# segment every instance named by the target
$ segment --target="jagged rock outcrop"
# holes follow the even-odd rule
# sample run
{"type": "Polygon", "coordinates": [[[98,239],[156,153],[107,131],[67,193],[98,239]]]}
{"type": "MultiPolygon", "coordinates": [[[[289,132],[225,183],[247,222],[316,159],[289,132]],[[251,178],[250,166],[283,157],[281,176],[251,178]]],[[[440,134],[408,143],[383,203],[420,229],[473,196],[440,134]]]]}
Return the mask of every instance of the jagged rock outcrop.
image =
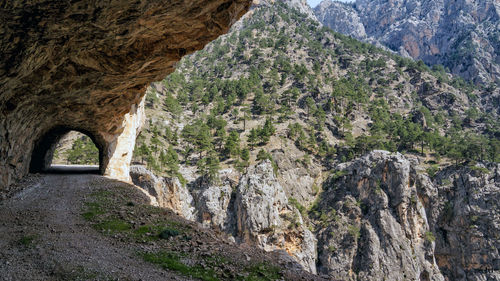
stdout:
{"type": "Polygon", "coordinates": [[[316,17],[325,25],[337,31],[371,43],[380,44],[405,56],[409,56],[415,59],[420,59],[429,64],[441,64],[449,68],[452,72],[477,83],[500,82],[500,3],[495,0],[476,1],[426,0],[408,1],[398,0],[394,1],[376,0],[356,0],[354,4],[337,3],[330,0],[325,0],[314,9],[316,17]]]}
{"type": "Polygon", "coordinates": [[[288,198],[293,198],[303,205],[306,206],[310,205],[315,199],[318,194],[322,181],[322,175],[321,166],[313,162],[306,165],[295,160],[299,157],[289,150],[286,152],[279,150],[272,151],[273,158],[278,168],[278,173],[277,177],[288,198]]]}
{"type": "Polygon", "coordinates": [[[317,220],[318,256],[318,272],[346,280],[413,280],[500,280],[499,236],[500,218],[498,211],[500,203],[500,164],[494,164],[458,167],[451,166],[437,173],[433,180],[423,171],[417,158],[409,158],[397,153],[374,151],[362,157],[347,163],[339,164],[331,177],[325,184],[325,190],[320,201],[313,211],[317,220]]]}
{"type": "Polygon", "coordinates": [[[142,166],[131,166],[130,170],[130,174],[133,183],[141,188],[156,199],[158,206],[171,209],[188,220],[195,220],[195,209],[193,206],[193,198],[185,186],[184,188],[177,178],[168,178],[158,177],[142,166]]]}
{"type": "Polygon", "coordinates": [[[205,226],[221,230],[231,235],[235,235],[235,228],[236,222],[234,208],[235,193],[232,191],[236,189],[238,175],[231,169],[219,171],[219,181],[216,183],[210,183],[205,177],[201,177],[191,185],[191,192],[195,200],[196,209],[198,214],[198,221],[205,226]]]}
{"type": "Polygon", "coordinates": [[[341,2],[329,1],[323,1],[314,8],[314,12],[316,16],[317,20],[334,30],[338,32],[360,40],[365,39],[367,36],[365,28],[357,11],[350,5],[341,2]]]}
{"type": "Polygon", "coordinates": [[[429,219],[430,223],[434,226],[434,232],[436,236],[436,244],[435,255],[439,267],[448,280],[500,280],[500,164],[480,164],[470,167],[450,167],[438,173],[433,181],[439,193],[431,202],[435,207],[429,219]]]}
{"type": "Polygon", "coordinates": [[[393,154],[383,151],[375,151],[367,155],[348,163],[340,164],[332,177],[325,185],[323,197],[316,210],[320,223],[318,227],[318,256],[319,264],[318,271],[343,280],[445,280],[436,264],[434,255],[435,241],[428,222],[426,211],[420,199],[417,184],[410,174],[412,163],[399,153],[393,154]]]}
{"type": "Polygon", "coordinates": [[[267,250],[283,249],[298,260],[308,271],[316,273],[316,268],[315,264],[316,256],[316,242],[314,237],[310,231],[304,227],[303,219],[300,213],[288,204],[288,200],[283,188],[275,176],[271,162],[266,160],[253,167],[249,168],[248,172],[241,177],[236,193],[235,207],[237,224],[237,238],[243,241],[253,243],[267,250]]]}
{"type": "Polygon", "coordinates": [[[161,1],[107,1],[95,3],[89,1],[71,2],[37,0],[33,1],[8,1],[2,4],[0,22],[0,94],[0,187],[4,187],[28,173],[30,169],[35,172],[46,168],[57,140],[70,130],[80,131],[91,136],[100,150],[101,172],[119,179],[128,179],[128,165],[140,120],[141,102],[146,87],[150,82],[161,79],[174,70],[174,65],[183,56],[202,48],[209,42],[227,31],[232,24],[248,10],[251,0],[161,1]]]}
{"type": "Polygon", "coordinates": [[[248,173],[242,177],[238,186],[237,191],[236,203],[238,220],[237,225],[238,232],[242,239],[250,241],[251,240],[264,247],[266,243],[267,234],[283,224],[280,214],[286,211],[288,200],[282,187],[276,179],[270,162],[266,161],[254,167],[249,169],[248,173]]]}
{"type": "Polygon", "coordinates": [[[255,245],[267,251],[284,250],[303,266],[309,272],[316,273],[316,239],[312,233],[305,225],[304,219],[299,211],[288,203],[288,199],[283,188],[274,174],[271,162],[267,160],[251,167],[242,176],[230,169],[219,171],[219,181],[212,182],[202,177],[188,184],[188,188],[180,187],[178,180],[158,177],[143,167],[139,166],[131,166],[131,176],[135,184],[141,187],[157,200],[160,206],[172,209],[185,218],[199,222],[205,226],[223,231],[234,238],[236,242],[255,245]]]}

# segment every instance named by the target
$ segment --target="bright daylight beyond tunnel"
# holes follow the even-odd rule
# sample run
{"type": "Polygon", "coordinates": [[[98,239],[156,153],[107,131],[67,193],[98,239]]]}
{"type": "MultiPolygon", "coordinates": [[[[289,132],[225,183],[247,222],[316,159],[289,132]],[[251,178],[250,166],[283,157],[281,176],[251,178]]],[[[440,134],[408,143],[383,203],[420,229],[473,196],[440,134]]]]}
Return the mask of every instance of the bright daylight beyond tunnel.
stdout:
{"type": "Polygon", "coordinates": [[[47,170],[44,172],[61,173],[98,173],[99,169],[99,150],[89,136],[77,131],[70,131],[61,138],[56,144],[51,163],[47,170]]]}
{"type": "Polygon", "coordinates": [[[51,166],[58,165],[89,165],[94,166],[97,168],[99,164],[99,150],[93,142],[90,137],[82,133],[75,131],[71,131],[62,138],[57,144],[52,161],[51,166]]]}

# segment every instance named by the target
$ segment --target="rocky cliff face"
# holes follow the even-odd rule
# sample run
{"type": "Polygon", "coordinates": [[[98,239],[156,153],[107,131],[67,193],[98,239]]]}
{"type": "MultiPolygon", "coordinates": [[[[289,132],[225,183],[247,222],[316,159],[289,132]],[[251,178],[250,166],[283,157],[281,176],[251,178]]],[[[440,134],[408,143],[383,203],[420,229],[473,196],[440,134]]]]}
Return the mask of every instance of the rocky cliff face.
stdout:
{"type": "Polygon", "coordinates": [[[317,208],[320,222],[318,229],[319,261],[319,271],[334,277],[349,280],[420,280],[444,280],[437,267],[434,255],[434,240],[428,238],[430,231],[426,211],[420,200],[415,180],[411,178],[411,162],[400,154],[392,154],[382,151],[375,151],[350,163],[339,165],[330,181],[326,183],[327,187],[317,208]]]}
{"type": "Polygon", "coordinates": [[[279,182],[274,174],[273,168],[269,160],[267,160],[252,168],[241,178],[237,191],[235,205],[237,225],[237,234],[239,239],[246,242],[251,242],[267,250],[283,249],[296,258],[299,263],[307,270],[313,273],[316,273],[315,263],[316,259],[316,242],[314,237],[310,231],[304,226],[304,222],[300,213],[289,204],[284,189],[279,182]]]}
{"type": "Polygon", "coordinates": [[[286,195],[290,190],[282,186],[275,175],[270,161],[263,161],[240,176],[229,170],[222,171],[220,175],[221,180],[215,184],[200,178],[187,187],[182,187],[177,180],[158,178],[142,167],[132,167],[132,177],[134,182],[156,198],[160,206],[170,208],[186,218],[197,221],[205,226],[223,231],[240,243],[248,243],[269,251],[284,250],[310,272],[342,280],[500,280],[499,250],[500,164],[479,165],[459,168],[450,167],[439,172],[432,179],[423,171],[419,159],[385,151],[374,151],[350,162],[339,164],[329,179],[324,182],[324,190],[308,214],[298,210],[296,203],[290,202],[286,195]],[[314,233],[309,230],[308,225],[315,225],[314,233]]]}
{"type": "Polygon", "coordinates": [[[498,280],[500,271],[498,260],[498,229],[499,181],[498,164],[490,164],[487,169],[481,165],[457,169],[449,168],[438,173],[433,181],[420,169],[418,160],[382,151],[375,151],[348,163],[340,164],[331,178],[325,183],[326,189],[313,213],[317,219],[318,257],[318,271],[332,277],[348,280],[429,280],[498,280]]]}
{"type": "Polygon", "coordinates": [[[476,1],[423,0],[413,1],[382,1],[358,0],[353,4],[346,4],[325,0],[314,9],[316,16],[324,25],[328,26],[341,33],[373,43],[380,44],[405,56],[409,56],[415,59],[420,59],[429,64],[441,64],[449,68],[452,72],[477,83],[500,82],[500,4],[496,0],[476,1]]]}
{"type": "Polygon", "coordinates": [[[246,243],[257,246],[268,251],[281,250],[286,252],[293,257],[309,272],[316,273],[316,238],[306,226],[301,213],[289,203],[284,189],[274,174],[272,163],[268,160],[248,169],[246,173],[240,176],[229,170],[221,171],[218,182],[210,182],[205,178],[201,177],[184,187],[175,179],[157,177],[149,171],[141,167],[133,166],[131,172],[133,182],[142,188],[155,198],[160,206],[172,209],[178,214],[188,219],[197,221],[205,226],[224,231],[237,242],[246,243]],[[239,180],[235,181],[236,176],[239,180]]]}
{"type": "Polygon", "coordinates": [[[435,178],[434,183],[438,191],[438,196],[429,201],[432,210],[428,220],[433,225],[436,236],[436,244],[435,255],[439,268],[449,280],[500,280],[500,167],[498,163],[468,167],[463,167],[458,169],[448,168],[438,173],[435,178]]]}
{"type": "Polygon", "coordinates": [[[323,1],[313,9],[316,16],[317,20],[336,31],[360,40],[368,38],[365,29],[365,28],[357,11],[351,6],[341,2],[323,1]]]}
{"type": "Polygon", "coordinates": [[[194,216],[195,210],[193,206],[193,198],[186,188],[182,187],[177,178],[173,179],[169,178],[158,177],[148,170],[141,166],[132,166],[130,170],[130,175],[133,183],[141,188],[154,198],[156,202],[155,205],[173,210],[177,214],[189,220],[194,220],[194,216]]]}
{"type": "Polygon", "coordinates": [[[101,151],[101,171],[116,178],[128,180],[128,165],[140,120],[141,102],[146,87],[150,82],[161,79],[174,70],[174,65],[183,56],[203,47],[209,42],[227,31],[232,24],[248,10],[251,1],[241,0],[212,0],[191,2],[177,1],[166,3],[150,1],[135,2],[131,1],[78,2],[38,1],[8,1],[2,5],[0,24],[1,43],[0,64],[0,187],[4,187],[27,173],[31,165],[31,171],[42,171],[50,161],[55,142],[69,130],[78,130],[92,137],[101,151]]]}

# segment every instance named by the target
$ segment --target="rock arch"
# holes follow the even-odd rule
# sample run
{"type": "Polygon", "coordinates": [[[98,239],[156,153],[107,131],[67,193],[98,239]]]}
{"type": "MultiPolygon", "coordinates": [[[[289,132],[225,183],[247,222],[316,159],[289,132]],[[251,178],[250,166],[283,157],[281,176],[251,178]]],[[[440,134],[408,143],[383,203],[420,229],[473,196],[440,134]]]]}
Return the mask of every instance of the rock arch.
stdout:
{"type": "Polygon", "coordinates": [[[78,1],[57,1],[45,0],[21,1],[7,0],[0,6],[0,96],[0,189],[29,173],[32,153],[41,139],[55,127],[74,128],[90,132],[97,141],[101,143],[103,154],[102,168],[105,175],[122,180],[129,180],[128,170],[136,135],[144,119],[142,107],[145,90],[149,83],[160,80],[173,71],[176,63],[184,56],[202,48],[208,43],[227,31],[250,7],[251,0],[205,0],[195,1],[173,0],[169,1],[159,0],[134,1],[130,0],[78,1]]]}

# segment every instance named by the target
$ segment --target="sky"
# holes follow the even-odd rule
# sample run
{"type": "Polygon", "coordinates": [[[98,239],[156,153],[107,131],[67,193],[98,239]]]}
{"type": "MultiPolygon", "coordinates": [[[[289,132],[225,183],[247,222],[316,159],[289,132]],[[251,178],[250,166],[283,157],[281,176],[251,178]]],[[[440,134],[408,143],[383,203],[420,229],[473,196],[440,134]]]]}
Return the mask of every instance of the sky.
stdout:
{"type": "MultiPolygon", "coordinates": [[[[308,4],[313,8],[319,4],[322,0],[307,0],[308,4]]],[[[354,0],[340,0],[338,1],[345,2],[354,2],[354,0]]]]}

